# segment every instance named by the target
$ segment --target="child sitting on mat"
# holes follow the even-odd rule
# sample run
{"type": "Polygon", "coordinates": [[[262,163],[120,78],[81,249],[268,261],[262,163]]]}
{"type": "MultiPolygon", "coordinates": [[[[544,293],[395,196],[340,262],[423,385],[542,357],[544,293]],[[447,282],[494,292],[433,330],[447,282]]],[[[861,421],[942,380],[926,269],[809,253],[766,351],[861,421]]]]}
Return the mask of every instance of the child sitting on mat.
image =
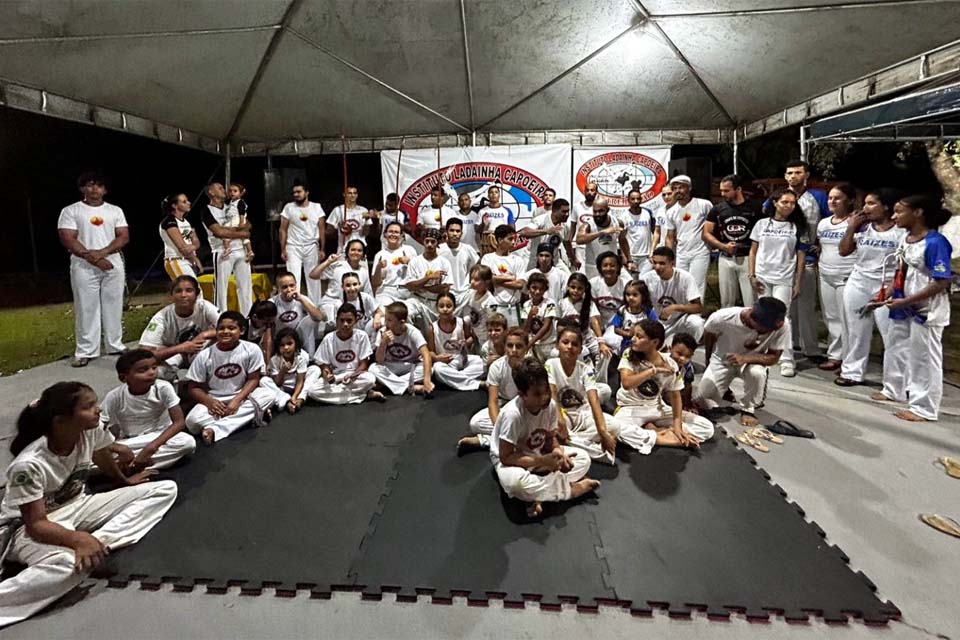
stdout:
{"type": "Polygon", "coordinates": [[[528,276],[527,283],[529,298],[521,307],[521,316],[523,320],[523,328],[530,337],[529,351],[539,362],[544,363],[549,358],[556,345],[556,329],[555,324],[558,313],[556,302],[546,296],[550,284],[545,275],[538,273],[533,273],[528,276]]]}
{"type": "Polygon", "coordinates": [[[647,319],[657,320],[657,315],[653,308],[648,287],[642,280],[632,280],[624,286],[624,305],[612,319],[604,334],[604,339],[617,355],[629,348],[633,336],[632,327],[642,320],[647,319]]]}
{"type": "MultiPolygon", "coordinates": [[[[695,408],[692,397],[695,375],[692,359],[697,347],[697,340],[689,333],[681,332],[674,335],[670,349],[670,356],[679,367],[684,386],[681,393],[682,406],[686,412],[695,408]]],[[[666,393],[663,398],[666,399],[666,393]]]]}
{"type": "Polygon", "coordinates": [[[242,338],[246,341],[259,345],[264,362],[268,362],[274,352],[274,337],[277,330],[278,312],[277,306],[271,300],[257,300],[252,305],[246,323],[246,328],[243,332],[242,338]]]}
{"type": "Polygon", "coordinates": [[[245,318],[237,311],[225,311],[218,320],[216,342],[199,353],[194,360],[187,375],[190,396],[197,404],[186,417],[186,426],[191,433],[200,434],[205,445],[209,445],[251,423],[257,426],[264,426],[272,418],[269,409],[274,402],[274,393],[259,384],[265,367],[262,351],[254,344],[240,340],[246,327],[245,318]]]}
{"type": "Polygon", "coordinates": [[[295,330],[299,335],[304,349],[311,353],[315,350],[318,336],[324,332],[327,319],[322,310],[318,307],[306,296],[300,293],[298,283],[295,275],[288,271],[279,274],[276,279],[278,294],[269,299],[276,307],[278,311],[276,326],[278,330],[289,328],[295,330]]]}
{"type": "Polygon", "coordinates": [[[101,403],[101,423],[119,439],[110,446],[121,468],[139,471],[145,468],[162,469],[193,453],[196,447],[195,439],[185,431],[185,421],[179,398],[172,384],[158,377],[158,363],[153,353],[144,349],[133,349],[121,355],[116,362],[116,370],[122,384],[108,392],[101,403]]]}
{"type": "Polygon", "coordinates": [[[469,354],[473,339],[469,320],[453,316],[457,303],[454,293],[441,293],[437,299],[437,320],[432,322],[427,335],[427,342],[433,363],[433,374],[439,381],[456,390],[465,391],[477,390],[484,375],[484,363],[480,356],[469,354]]]}
{"type": "Polygon", "coordinates": [[[600,481],[584,478],[589,469],[590,459],[581,451],[561,445],[558,438],[558,408],[552,397],[547,372],[543,364],[527,358],[517,368],[513,376],[518,396],[505,405],[497,418],[490,444],[490,456],[502,488],[508,496],[528,503],[527,514],[530,518],[542,515],[542,503],[574,499],[599,487],[600,481]]]}
{"type": "Polygon", "coordinates": [[[302,347],[299,334],[290,327],[278,331],[275,338],[276,352],[269,361],[267,375],[262,377],[260,386],[271,391],[274,396],[274,407],[278,410],[285,410],[292,414],[297,412],[304,404],[309,391],[320,378],[320,370],[310,366],[310,357],[302,347]]]}
{"type": "Polygon", "coordinates": [[[17,421],[17,432],[9,448],[15,457],[6,470],[7,486],[0,507],[0,562],[5,558],[26,565],[26,569],[0,583],[0,628],[26,619],[79,585],[87,572],[101,563],[109,552],[138,542],[159,522],[177,498],[177,485],[172,481],[144,482],[157,472],[150,469],[125,478],[109,449],[114,437],[101,426],[96,394],[89,386],[78,382],[60,382],[44,390],[40,397],[23,409],[17,421]],[[85,479],[94,463],[122,487],[112,491],[90,495],[85,492],[85,479]]]}
{"type": "Polygon", "coordinates": [[[471,417],[469,424],[472,435],[463,436],[458,443],[458,452],[463,453],[471,449],[480,448],[486,449],[490,447],[489,439],[502,406],[518,394],[512,376],[512,371],[519,366],[526,356],[528,348],[528,333],[518,326],[507,332],[504,341],[505,355],[494,361],[487,372],[486,383],[488,398],[487,408],[480,410],[471,417]]]}
{"type": "Polygon", "coordinates": [[[350,272],[342,276],[341,285],[343,292],[343,304],[350,304],[356,310],[357,316],[355,324],[359,330],[364,331],[370,339],[379,332],[383,325],[383,311],[377,304],[373,295],[363,290],[360,278],[356,273],[350,272]]]}
{"type": "MultiPolygon", "coordinates": [[[[471,290],[461,309],[462,317],[470,319],[473,331],[476,338],[476,344],[482,347],[488,340],[488,328],[490,319],[495,315],[499,316],[497,312],[497,302],[495,297],[492,293],[493,283],[493,277],[491,269],[487,266],[478,264],[472,267],[470,271],[470,286],[471,290]]],[[[500,316],[505,323],[506,319],[500,316]]]]}
{"type": "Polygon", "coordinates": [[[506,336],[508,323],[506,318],[502,315],[498,313],[492,313],[487,320],[487,340],[480,345],[480,356],[484,362],[484,366],[488,369],[495,361],[503,356],[505,352],[505,345],[504,341],[506,336]]]}
{"type": "Polygon", "coordinates": [[[377,336],[377,345],[375,355],[375,363],[370,366],[371,373],[375,376],[378,383],[395,395],[402,395],[409,392],[431,397],[434,390],[432,379],[432,359],[424,337],[417,328],[407,323],[408,313],[407,306],[401,302],[394,302],[387,306],[385,312],[385,326],[377,336]]]}
{"type": "Polygon", "coordinates": [[[383,402],[385,398],[381,392],[375,390],[376,378],[368,370],[368,361],[373,353],[369,338],[365,332],[356,329],[357,310],[347,302],[338,309],[336,318],[337,330],[325,336],[314,357],[314,361],[321,369],[320,379],[315,382],[309,391],[309,396],[312,400],[328,404],[355,404],[367,399],[383,402]]]}

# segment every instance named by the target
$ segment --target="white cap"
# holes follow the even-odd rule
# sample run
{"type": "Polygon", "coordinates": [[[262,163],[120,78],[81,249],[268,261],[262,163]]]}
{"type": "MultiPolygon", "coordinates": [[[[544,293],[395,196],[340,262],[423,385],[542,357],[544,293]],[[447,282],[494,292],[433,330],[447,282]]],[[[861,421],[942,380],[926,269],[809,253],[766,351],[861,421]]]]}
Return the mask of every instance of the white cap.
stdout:
{"type": "Polygon", "coordinates": [[[692,181],[690,177],[686,175],[678,175],[673,177],[668,181],[671,183],[684,183],[688,185],[692,185],[692,181]]]}

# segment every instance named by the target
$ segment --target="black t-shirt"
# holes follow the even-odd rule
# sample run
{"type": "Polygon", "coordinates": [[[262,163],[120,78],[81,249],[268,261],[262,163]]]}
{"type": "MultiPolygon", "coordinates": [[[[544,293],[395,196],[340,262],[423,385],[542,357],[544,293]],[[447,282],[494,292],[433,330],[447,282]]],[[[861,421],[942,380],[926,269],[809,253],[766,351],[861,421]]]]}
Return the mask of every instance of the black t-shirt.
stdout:
{"type": "Polygon", "coordinates": [[[723,201],[713,207],[706,217],[706,221],[714,224],[714,236],[723,243],[737,242],[736,256],[748,256],[751,244],[750,237],[751,231],[756,222],[763,217],[762,208],[762,203],[756,200],[747,200],[743,203],[738,205],[723,201]]]}

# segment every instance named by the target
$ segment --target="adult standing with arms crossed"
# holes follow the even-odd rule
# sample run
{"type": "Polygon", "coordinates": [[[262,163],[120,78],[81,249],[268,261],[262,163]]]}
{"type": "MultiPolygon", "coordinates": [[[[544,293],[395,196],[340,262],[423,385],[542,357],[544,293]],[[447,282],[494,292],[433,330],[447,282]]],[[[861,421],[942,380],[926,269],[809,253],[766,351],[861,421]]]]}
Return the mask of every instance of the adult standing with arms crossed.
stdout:
{"type": "Polygon", "coordinates": [[[749,256],[751,245],[750,235],[755,224],[763,216],[761,203],[744,198],[743,189],[746,181],[740,176],[733,174],[724,177],[719,184],[723,200],[711,209],[703,225],[702,239],[710,247],[720,252],[718,268],[721,308],[736,306],[738,291],[745,307],[751,307],[755,298],[749,275],[749,256]]]}
{"type": "Polygon", "coordinates": [[[122,309],[125,274],[124,264],[120,252],[129,240],[128,226],[122,209],[103,201],[107,191],[104,177],[96,172],[85,172],[78,178],[77,185],[83,196],[81,200],[62,209],[58,222],[59,240],[71,255],[70,276],[74,302],[76,346],[72,367],[86,367],[90,359],[99,357],[101,345],[101,329],[110,355],[117,354],[124,350],[122,338],[122,309]]]}
{"type": "MultiPolygon", "coordinates": [[[[280,215],[280,238],[281,258],[286,264],[287,270],[295,276],[299,292],[303,273],[309,274],[316,265],[326,257],[323,246],[326,230],[325,212],[319,203],[310,202],[307,186],[295,179],[292,189],[293,201],[285,205],[280,215]]],[[[321,297],[321,281],[308,278],[306,284],[308,295],[311,301],[319,301],[321,297]]]]}

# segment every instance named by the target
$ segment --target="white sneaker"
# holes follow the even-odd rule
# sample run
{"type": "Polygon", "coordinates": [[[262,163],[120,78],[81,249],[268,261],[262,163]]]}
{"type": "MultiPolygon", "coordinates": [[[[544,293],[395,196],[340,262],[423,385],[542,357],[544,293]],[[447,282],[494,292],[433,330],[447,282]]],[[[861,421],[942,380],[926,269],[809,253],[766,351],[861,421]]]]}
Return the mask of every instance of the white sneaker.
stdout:
{"type": "Polygon", "coordinates": [[[792,378],[796,376],[796,371],[794,365],[781,365],[780,369],[780,373],[782,377],[792,378]]]}

